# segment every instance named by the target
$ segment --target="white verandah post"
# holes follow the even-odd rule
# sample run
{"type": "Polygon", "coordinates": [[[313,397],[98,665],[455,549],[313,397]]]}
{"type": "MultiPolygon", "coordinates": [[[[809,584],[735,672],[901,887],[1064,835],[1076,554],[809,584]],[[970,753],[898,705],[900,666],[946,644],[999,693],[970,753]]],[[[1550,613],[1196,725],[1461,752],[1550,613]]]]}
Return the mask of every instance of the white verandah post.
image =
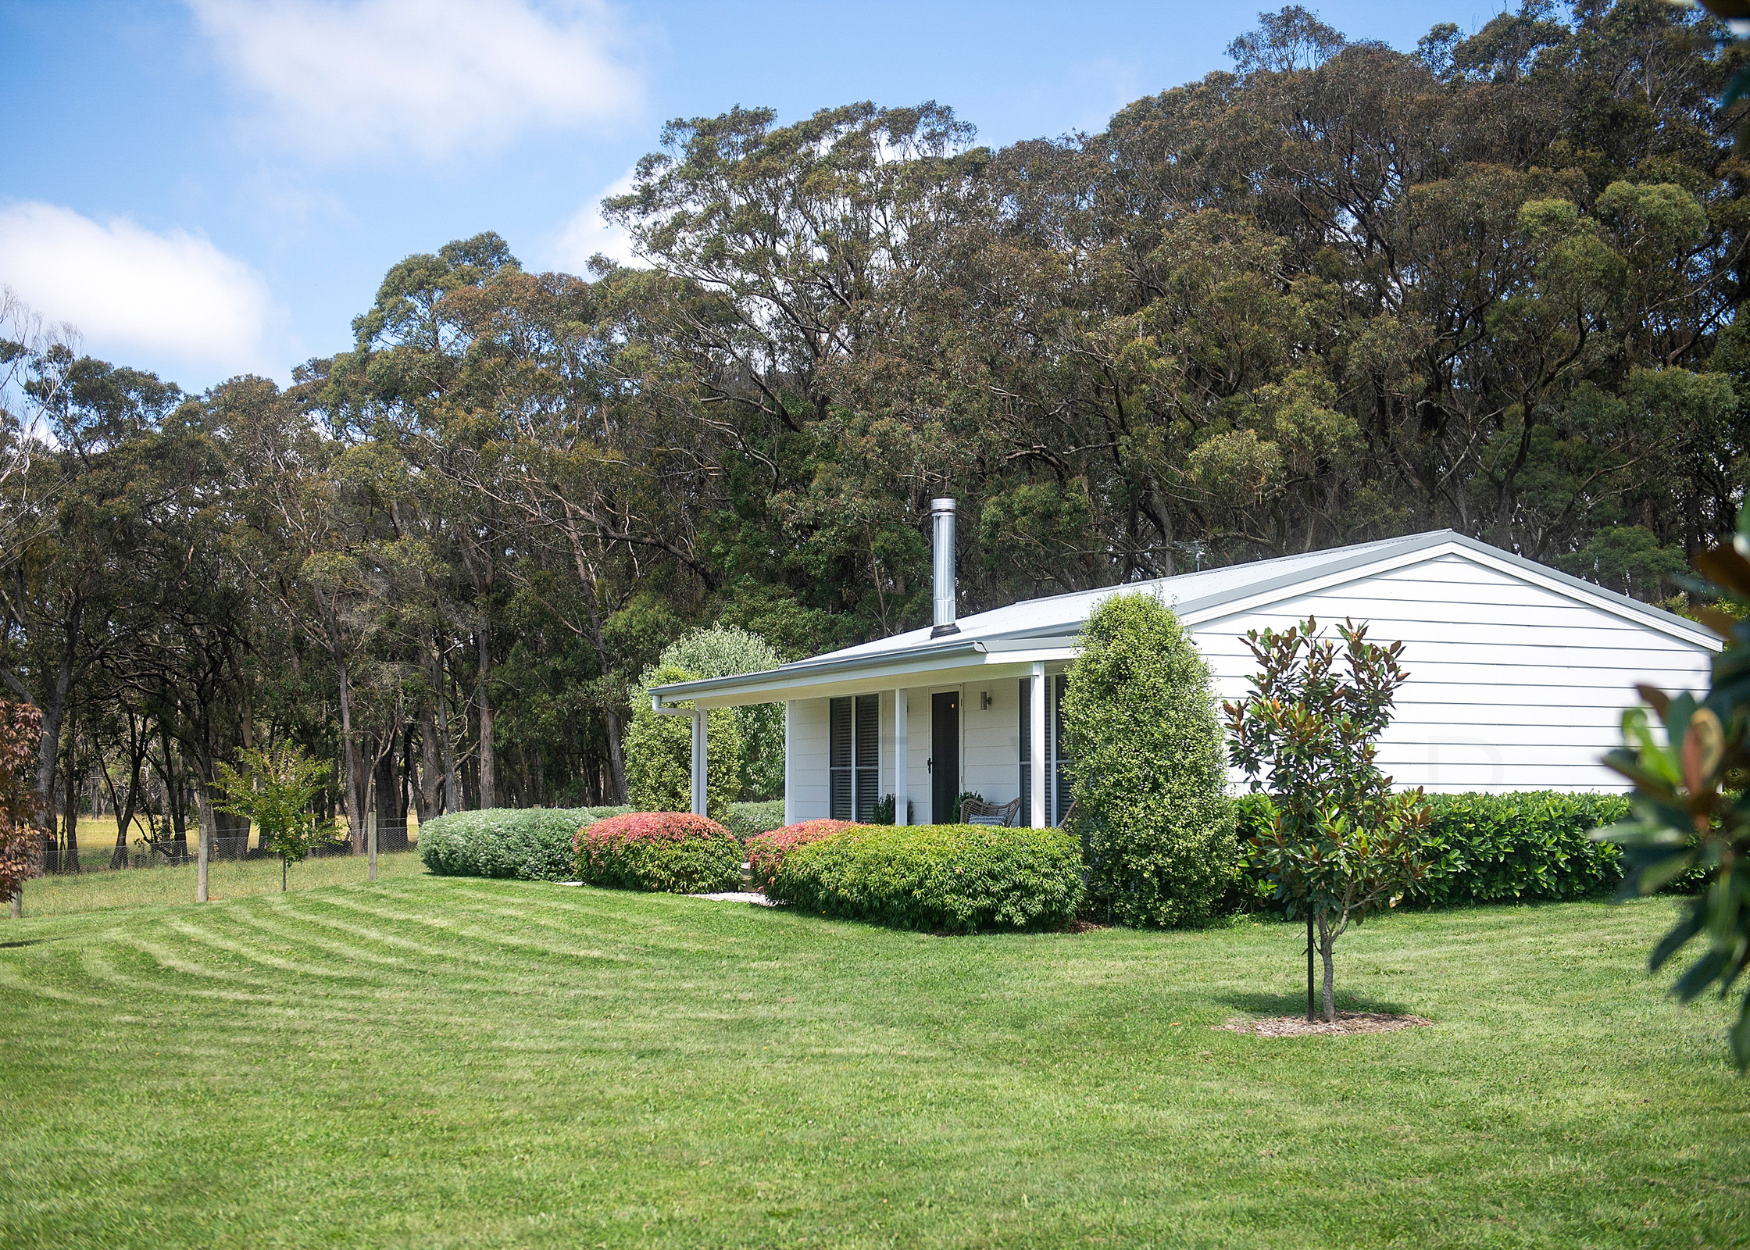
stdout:
{"type": "Polygon", "coordinates": [[[908,755],[908,701],[906,688],[896,688],[894,694],[895,719],[894,740],[894,823],[898,826],[907,825],[909,800],[907,771],[908,755]]]}
{"type": "Polygon", "coordinates": [[[703,816],[707,815],[707,772],[708,768],[707,739],[707,712],[701,709],[694,709],[691,714],[692,724],[692,814],[703,816]]]}
{"type": "Polygon", "coordinates": [[[1031,826],[1035,828],[1048,827],[1046,795],[1046,700],[1045,667],[1044,662],[1035,662],[1032,666],[1030,689],[1029,743],[1031,760],[1030,795],[1031,826]]]}

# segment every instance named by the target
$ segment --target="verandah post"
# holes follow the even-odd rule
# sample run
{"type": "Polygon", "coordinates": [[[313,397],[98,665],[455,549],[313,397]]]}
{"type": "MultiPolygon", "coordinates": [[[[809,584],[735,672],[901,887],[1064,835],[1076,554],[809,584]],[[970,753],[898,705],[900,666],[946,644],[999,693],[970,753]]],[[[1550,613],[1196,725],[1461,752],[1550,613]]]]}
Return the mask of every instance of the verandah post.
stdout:
{"type": "Polygon", "coordinates": [[[695,708],[692,713],[692,812],[696,815],[707,816],[707,714],[705,710],[695,708]]]}
{"type": "Polygon", "coordinates": [[[1029,731],[1031,759],[1030,797],[1031,827],[1044,829],[1049,823],[1046,808],[1046,699],[1045,666],[1043,662],[1035,662],[1032,666],[1032,676],[1030,684],[1030,714],[1029,731]]]}
{"type": "Polygon", "coordinates": [[[903,688],[896,688],[894,694],[895,719],[894,740],[894,822],[896,826],[908,825],[908,809],[909,803],[907,770],[908,754],[908,704],[907,691],[903,688]]]}

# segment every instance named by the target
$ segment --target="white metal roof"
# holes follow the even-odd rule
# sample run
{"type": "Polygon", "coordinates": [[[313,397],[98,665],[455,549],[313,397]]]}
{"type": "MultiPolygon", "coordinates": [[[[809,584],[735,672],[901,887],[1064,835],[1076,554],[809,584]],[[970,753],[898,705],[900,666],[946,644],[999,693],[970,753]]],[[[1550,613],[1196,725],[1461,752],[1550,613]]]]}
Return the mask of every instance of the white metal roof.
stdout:
{"type": "Polygon", "coordinates": [[[958,632],[934,639],[928,626],[790,663],[765,672],[671,684],[653,689],[652,696],[665,704],[694,699],[710,704],[766,701],[826,692],[863,678],[890,678],[970,666],[1013,665],[1072,656],[1077,635],[1098,603],[1114,594],[1153,592],[1190,625],[1222,616],[1245,605],[1298,593],[1314,583],[1335,584],[1367,576],[1376,569],[1454,554],[1466,555],[1666,633],[1717,650],[1720,641],[1699,624],[1448,529],[1029,600],[958,619],[958,632]]]}

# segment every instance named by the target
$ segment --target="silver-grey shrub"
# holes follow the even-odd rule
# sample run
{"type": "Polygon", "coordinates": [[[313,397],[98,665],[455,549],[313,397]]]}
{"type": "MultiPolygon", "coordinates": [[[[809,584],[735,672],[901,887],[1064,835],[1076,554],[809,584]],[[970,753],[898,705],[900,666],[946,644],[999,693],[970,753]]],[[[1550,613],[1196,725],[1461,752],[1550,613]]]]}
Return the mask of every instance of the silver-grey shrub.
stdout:
{"type": "Polygon", "coordinates": [[[529,809],[498,808],[450,813],[420,824],[417,844],[422,861],[433,874],[550,881],[568,879],[573,867],[573,837],[578,829],[624,808],[529,809]]]}

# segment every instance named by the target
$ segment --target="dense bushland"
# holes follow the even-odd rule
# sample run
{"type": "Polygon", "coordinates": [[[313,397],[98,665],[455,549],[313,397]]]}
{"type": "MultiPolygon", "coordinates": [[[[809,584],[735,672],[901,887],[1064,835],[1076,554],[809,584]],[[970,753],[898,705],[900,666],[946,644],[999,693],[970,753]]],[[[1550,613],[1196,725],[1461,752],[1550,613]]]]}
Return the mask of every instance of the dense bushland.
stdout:
{"type": "Polygon", "coordinates": [[[635,812],[604,819],[577,832],[573,848],[576,874],[589,885],[656,892],[693,893],[740,890],[742,883],[743,853],[739,842],[724,826],[708,818],[680,812],[635,812]]]}
{"type": "Polygon", "coordinates": [[[616,810],[569,809],[492,809],[453,813],[434,818],[419,827],[418,850],[423,862],[435,874],[554,881],[566,879],[571,875],[573,839],[579,829],[616,810]]]}
{"type": "Polygon", "coordinates": [[[768,888],[769,895],[827,915],[904,928],[964,933],[982,930],[1028,930],[1061,926],[1074,918],[1082,896],[1082,864],[1078,839],[1062,830],[960,825],[910,826],[855,825],[787,851],[768,888]]]}

